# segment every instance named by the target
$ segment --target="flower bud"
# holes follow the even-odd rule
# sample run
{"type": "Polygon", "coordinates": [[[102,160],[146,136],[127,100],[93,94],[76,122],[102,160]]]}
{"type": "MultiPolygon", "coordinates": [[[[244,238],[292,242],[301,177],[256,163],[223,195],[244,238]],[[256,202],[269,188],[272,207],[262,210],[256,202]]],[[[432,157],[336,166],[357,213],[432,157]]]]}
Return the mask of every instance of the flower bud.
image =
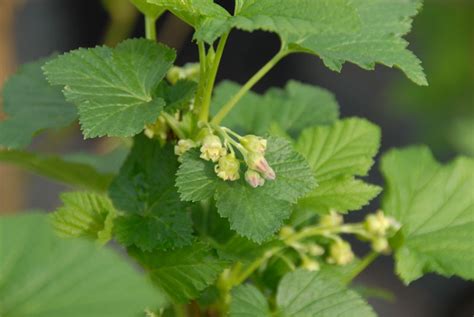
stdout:
{"type": "Polygon", "coordinates": [[[273,180],[277,177],[274,171],[270,166],[263,155],[259,153],[254,152],[250,152],[247,156],[246,158],[246,162],[249,168],[253,170],[258,171],[265,179],[269,180],[273,180]]]}
{"type": "Polygon", "coordinates": [[[338,240],[332,244],[329,251],[330,255],[328,259],[327,258],[328,263],[330,263],[340,265],[345,265],[350,263],[354,259],[354,255],[351,248],[350,244],[345,241],[341,240],[338,240]]]}
{"type": "Polygon", "coordinates": [[[174,151],[175,155],[180,156],[182,155],[190,149],[196,146],[196,144],[193,140],[189,139],[180,139],[176,145],[175,144],[174,151]]]}
{"type": "Polygon", "coordinates": [[[364,225],[367,231],[372,234],[378,236],[385,236],[387,232],[391,225],[391,222],[389,218],[385,217],[384,213],[381,211],[379,211],[375,214],[371,214],[367,216],[364,225]]]}
{"type": "Polygon", "coordinates": [[[210,160],[214,162],[217,162],[221,156],[225,155],[226,151],[223,147],[220,138],[214,135],[210,134],[203,139],[201,148],[200,149],[201,153],[200,157],[205,160],[209,161],[210,160]]]}
{"type": "Polygon", "coordinates": [[[264,154],[266,150],[267,146],[267,140],[257,136],[253,135],[247,135],[240,139],[240,142],[244,147],[246,149],[250,152],[254,152],[262,154],[264,154]]]}
{"type": "Polygon", "coordinates": [[[343,223],[343,219],[342,215],[341,215],[336,212],[332,210],[329,212],[331,213],[321,216],[319,224],[325,227],[336,227],[342,224],[343,223]]]}
{"type": "Polygon", "coordinates": [[[228,180],[232,181],[236,180],[240,178],[239,172],[240,168],[240,164],[233,154],[229,154],[224,156],[223,156],[218,160],[218,164],[215,167],[215,171],[218,177],[219,177],[224,180],[228,180]]]}
{"type": "Polygon", "coordinates": [[[372,249],[377,252],[381,253],[385,253],[389,251],[390,249],[388,241],[386,238],[377,238],[373,240],[372,239],[371,245],[372,249]]]}
{"type": "Polygon", "coordinates": [[[317,244],[313,243],[307,245],[308,253],[312,256],[319,256],[323,255],[325,251],[324,248],[317,244]]]}
{"type": "Polygon", "coordinates": [[[265,179],[257,172],[253,170],[249,169],[245,172],[245,179],[248,184],[252,187],[255,188],[261,186],[263,186],[265,182],[265,179]]]}
{"type": "Polygon", "coordinates": [[[162,142],[166,141],[169,129],[164,118],[161,116],[159,116],[156,122],[152,124],[146,126],[145,129],[144,133],[148,138],[152,139],[152,138],[160,140],[162,142]]]}
{"type": "Polygon", "coordinates": [[[174,85],[179,80],[184,78],[184,74],[182,68],[177,66],[172,66],[168,72],[167,73],[166,77],[169,82],[174,85]]]}
{"type": "Polygon", "coordinates": [[[309,258],[305,257],[304,259],[303,257],[302,266],[303,268],[309,271],[318,271],[320,268],[320,266],[318,262],[309,258]]]}

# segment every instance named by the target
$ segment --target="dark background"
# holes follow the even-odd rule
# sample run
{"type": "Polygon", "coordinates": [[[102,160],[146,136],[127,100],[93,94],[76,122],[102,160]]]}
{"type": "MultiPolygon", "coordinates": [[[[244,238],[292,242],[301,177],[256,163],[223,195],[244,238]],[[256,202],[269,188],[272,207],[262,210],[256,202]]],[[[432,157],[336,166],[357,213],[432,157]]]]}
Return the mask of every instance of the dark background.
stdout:
{"type": "MultiPolygon", "coordinates": [[[[346,63],[341,74],[329,71],[315,56],[298,54],[287,57],[254,88],[261,93],[270,86],[283,86],[289,78],[321,86],[333,92],[341,105],[341,117],[352,116],[365,117],[382,127],[382,153],[390,148],[423,143],[430,146],[439,160],[446,161],[459,154],[474,156],[474,0],[426,0],[423,11],[415,20],[413,31],[409,36],[410,48],[422,59],[431,87],[419,87],[409,81],[400,71],[379,66],[372,73],[346,63]]],[[[113,11],[107,11],[99,0],[36,0],[22,1],[0,0],[0,82],[19,65],[58,52],[62,52],[81,47],[91,47],[104,42],[112,45],[119,39],[127,36],[138,37],[143,35],[142,18],[125,5],[113,11]]],[[[474,284],[455,278],[443,278],[431,274],[405,287],[393,273],[393,262],[388,256],[377,260],[356,282],[385,289],[396,295],[394,300],[370,299],[380,316],[405,316],[428,317],[463,316],[470,317],[474,315],[474,284]]],[[[58,204],[58,194],[63,187],[6,166],[0,166],[0,211],[17,211],[31,209],[53,210],[58,204]]],[[[279,42],[275,35],[263,32],[247,33],[234,31],[229,40],[218,79],[229,79],[243,83],[278,50],[279,42]]],[[[83,141],[77,127],[72,127],[60,132],[42,135],[31,147],[42,152],[68,153],[84,151],[103,152],[108,146],[99,140],[83,141]]],[[[197,50],[191,39],[191,30],[168,14],[158,22],[159,39],[179,50],[178,64],[197,61],[197,50]]],[[[370,177],[372,182],[382,184],[380,175],[375,167],[370,177]]],[[[350,216],[349,221],[362,219],[364,211],[350,216]]],[[[228,0],[219,2],[226,6],[234,2],[228,0]]],[[[362,246],[356,245],[356,251],[365,252],[362,246]]],[[[378,204],[377,200],[368,210],[373,210],[378,204]]]]}

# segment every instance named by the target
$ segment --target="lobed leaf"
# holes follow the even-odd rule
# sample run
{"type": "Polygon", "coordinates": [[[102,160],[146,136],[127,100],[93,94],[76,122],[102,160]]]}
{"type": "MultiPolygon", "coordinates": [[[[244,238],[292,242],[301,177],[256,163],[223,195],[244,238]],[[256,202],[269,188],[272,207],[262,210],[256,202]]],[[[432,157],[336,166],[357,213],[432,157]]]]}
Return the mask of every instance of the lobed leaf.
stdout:
{"type": "Polygon", "coordinates": [[[29,145],[35,135],[45,129],[55,129],[67,126],[73,122],[77,116],[77,112],[73,105],[65,101],[60,89],[57,87],[51,87],[42,73],[41,66],[51,58],[47,58],[23,65],[16,74],[9,78],[4,85],[2,92],[3,98],[3,109],[7,115],[7,119],[0,122],[0,145],[5,147],[14,149],[23,148],[29,145]]]}
{"type": "Polygon", "coordinates": [[[79,118],[85,138],[105,136],[132,136],[141,132],[146,124],[154,123],[165,105],[165,101],[161,98],[155,96],[155,90],[175,59],[175,52],[166,46],[143,39],[133,39],[122,42],[114,49],[103,46],[90,49],[79,49],[62,55],[47,63],[43,68],[46,76],[52,85],[59,85],[64,86],[63,92],[67,100],[77,105],[79,110],[79,118]]]}
{"type": "Polygon", "coordinates": [[[363,119],[355,118],[340,120],[332,126],[314,127],[303,131],[295,147],[308,161],[319,184],[311,193],[299,201],[298,208],[320,213],[326,213],[333,209],[342,212],[357,210],[367,204],[380,193],[381,189],[377,186],[367,184],[353,177],[358,176],[365,176],[373,164],[373,158],[377,153],[380,143],[380,129],[373,124],[363,119]]]}
{"type": "MultiPolygon", "coordinates": [[[[223,125],[230,127],[243,133],[250,133],[260,135],[264,135],[271,131],[272,125],[276,124],[284,131],[288,132],[293,135],[299,134],[303,129],[311,126],[333,124],[339,115],[338,105],[333,95],[328,90],[294,81],[289,81],[284,89],[273,88],[267,91],[263,96],[250,92],[241,99],[237,105],[223,121],[223,125]]],[[[213,114],[215,113],[240,89],[240,85],[229,81],[223,81],[216,89],[212,107],[213,114]]]]}
{"type": "Polygon", "coordinates": [[[117,240],[127,246],[135,245],[144,250],[150,251],[156,248],[165,249],[170,249],[189,245],[192,240],[192,224],[188,212],[189,204],[181,201],[174,183],[175,174],[178,168],[178,162],[171,145],[163,147],[158,141],[149,139],[141,134],[135,138],[134,145],[130,154],[117,177],[111,185],[109,194],[116,208],[125,213],[117,219],[116,230],[117,240]]]}
{"type": "Polygon", "coordinates": [[[250,187],[243,178],[237,181],[229,182],[224,181],[217,177],[210,162],[206,162],[199,158],[198,150],[193,150],[183,157],[183,161],[177,174],[176,183],[182,199],[194,201],[215,197],[219,214],[229,220],[232,229],[240,234],[257,242],[262,242],[271,236],[291,214],[291,207],[293,203],[313,189],[316,184],[309,168],[304,158],[295,152],[289,142],[283,139],[269,137],[266,158],[277,174],[276,180],[267,182],[264,186],[257,188],[250,187]]]}
{"type": "Polygon", "coordinates": [[[387,184],[387,190],[383,200],[383,209],[387,214],[392,216],[402,224],[399,241],[395,246],[396,270],[405,283],[409,283],[414,280],[429,272],[435,272],[445,276],[458,275],[465,279],[474,279],[474,217],[474,197],[472,193],[474,186],[474,159],[461,157],[445,166],[438,164],[427,147],[414,147],[401,150],[392,150],[382,158],[381,169],[387,184]]]}

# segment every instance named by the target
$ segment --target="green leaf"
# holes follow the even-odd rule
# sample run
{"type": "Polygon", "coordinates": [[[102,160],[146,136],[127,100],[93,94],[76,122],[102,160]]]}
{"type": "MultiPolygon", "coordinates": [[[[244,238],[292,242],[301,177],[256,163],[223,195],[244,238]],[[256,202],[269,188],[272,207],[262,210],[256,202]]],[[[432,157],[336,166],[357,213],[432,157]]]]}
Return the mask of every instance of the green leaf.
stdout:
{"type": "Polygon", "coordinates": [[[291,3],[283,0],[246,0],[241,7],[238,14],[233,18],[232,25],[240,29],[248,31],[261,30],[274,32],[280,35],[283,39],[287,38],[289,34],[330,34],[349,33],[359,26],[359,20],[356,10],[351,6],[351,2],[346,0],[293,0],[291,3]]]}
{"type": "Polygon", "coordinates": [[[197,298],[201,292],[215,281],[217,277],[226,266],[226,262],[220,260],[215,257],[207,246],[201,243],[195,243],[191,246],[167,252],[158,251],[150,252],[143,252],[137,249],[133,249],[129,250],[130,254],[136,258],[149,274],[153,282],[166,292],[173,301],[182,302],[197,298]]]}
{"type": "Polygon", "coordinates": [[[164,8],[170,11],[175,15],[190,25],[194,27],[196,31],[195,38],[199,40],[204,40],[211,44],[218,37],[227,31],[228,31],[227,22],[230,15],[224,8],[214,2],[214,0],[182,0],[178,1],[174,0],[148,0],[148,2],[164,8]]]}
{"type": "Polygon", "coordinates": [[[56,87],[51,87],[45,78],[40,67],[49,59],[42,59],[32,63],[23,65],[18,72],[7,80],[3,88],[3,100],[4,110],[7,116],[6,120],[0,122],[0,145],[10,148],[22,148],[29,145],[34,135],[45,129],[54,129],[64,127],[72,123],[77,118],[77,112],[73,105],[65,101],[60,89],[56,87]]]}
{"type": "Polygon", "coordinates": [[[93,193],[83,192],[71,192],[61,194],[62,206],[50,215],[53,226],[58,234],[63,237],[85,237],[97,240],[102,244],[107,243],[112,237],[113,222],[116,215],[116,212],[111,202],[107,196],[93,193]]]}
{"type": "MultiPolygon", "coordinates": [[[[282,129],[293,135],[297,135],[302,129],[316,125],[325,125],[334,123],[339,115],[337,102],[332,94],[328,90],[294,81],[289,81],[284,89],[273,88],[266,92],[263,96],[250,92],[240,100],[237,107],[235,107],[223,121],[223,125],[227,126],[242,132],[263,135],[269,132],[273,125],[276,124],[282,129]]],[[[215,114],[240,88],[240,85],[229,81],[223,81],[216,89],[212,110],[215,114]]]]}
{"type": "Polygon", "coordinates": [[[377,153],[380,143],[380,129],[373,124],[363,119],[354,118],[337,121],[334,125],[310,128],[303,131],[296,145],[296,149],[307,159],[319,184],[309,195],[301,199],[298,203],[298,209],[308,212],[327,213],[332,209],[342,212],[346,212],[360,209],[367,204],[380,193],[381,188],[377,186],[368,184],[360,180],[354,178],[354,176],[365,176],[374,162],[373,158],[377,153]]]}
{"type": "Polygon", "coordinates": [[[155,90],[175,59],[175,52],[166,46],[143,39],[132,39],[123,42],[113,49],[104,46],[91,49],[82,48],[62,55],[47,63],[43,68],[46,75],[51,84],[64,86],[63,92],[67,100],[77,105],[79,109],[79,117],[83,132],[86,138],[105,136],[132,136],[142,131],[145,125],[155,122],[165,104],[163,99],[155,96],[155,90]]]}
{"type": "Polygon", "coordinates": [[[282,316],[301,317],[299,316],[310,317],[335,316],[343,317],[362,316],[376,316],[371,307],[355,292],[346,288],[343,284],[329,274],[325,274],[322,272],[310,272],[302,270],[297,271],[286,274],[280,283],[277,294],[277,304],[282,316]]]}
{"type": "Polygon", "coordinates": [[[333,126],[327,127],[316,127],[305,130],[298,140],[296,147],[299,152],[306,158],[312,169],[316,178],[320,182],[331,179],[336,177],[349,175],[354,176],[365,176],[373,164],[373,158],[377,152],[380,144],[380,129],[375,125],[364,119],[356,118],[351,118],[336,122],[333,126]]]}
{"type": "Polygon", "coordinates": [[[130,0],[141,13],[153,19],[156,19],[164,13],[165,9],[159,6],[150,3],[145,0],[130,0]]]}
{"type": "Polygon", "coordinates": [[[58,156],[53,155],[35,154],[17,150],[3,151],[0,150],[0,161],[20,167],[34,173],[62,183],[87,189],[98,191],[106,191],[113,177],[113,174],[106,174],[98,172],[92,167],[86,164],[69,162],[58,156]]]}
{"type": "Polygon", "coordinates": [[[176,183],[182,199],[194,201],[209,198],[214,195],[219,214],[229,220],[232,229],[240,234],[257,242],[262,242],[271,236],[291,214],[291,205],[314,188],[316,184],[309,167],[303,157],[295,152],[291,144],[286,139],[268,138],[268,147],[265,157],[276,173],[277,177],[275,181],[268,181],[264,186],[257,188],[250,187],[241,176],[239,181],[228,182],[221,180],[212,170],[214,165],[199,158],[198,150],[193,150],[183,157],[183,162],[179,169],[176,183]]]}
{"type": "Polygon", "coordinates": [[[357,31],[342,34],[328,34],[322,33],[304,36],[297,34],[288,36],[288,43],[294,43],[294,49],[318,55],[329,69],[340,71],[344,62],[348,61],[368,70],[374,69],[376,63],[401,69],[412,81],[420,85],[427,85],[427,81],[419,60],[412,52],[407,49],[408,42],[402,37],[410,31],[412,20],[421,7],[421,0],[406,1],[402,0],[355,0],[350,3],[357,11],[360,17],[361,25],[357,31]]]}
{"type": "Polygon", "coordinates": [[[94,243],[77,240],[63,240],[57,237],[48,223],[46,215],[36,214],[23,214],[25,215],[0,217],[0,274],[1,278],[0,297],[0,316],[5,317],[29,316],[34,317],[57,317],[61,316],[76,317],[94,317],[115,316],[119,317],[144,316],[146,308],[155,309],[165,306],[165,298],[118,254],[106,248],[98,249],[94,243]]]}
{"type": "Polygon", "coordinates": [[[179,80],[175,85],[171,85],[163,81],[159,86],[156,95],[164,99],[166,103],[165,110],[170,113],[174,114],[177,110],[181,110],[188,109],[191,101],[195,94],[197,87],[197,83],[193,81],[187,80],[179,80]]]}
{"type": "Polygon", "coordinates": [[[167,249],[189,245],[192,238],[192,224],[191,219],[187,211],[189,204],[181,201],[174,184],[176,172],[178,168],[178,162],[171,145],[163,147],[158,141],[149,139],[141,134],[135,138],[135,142],[131,152],[119,174],[110,187],[109,194],[116,208],[125,213],[123,217],[118,217],[116,231],[118,240],[127,246],[134,245],[149,251],[155,248],[167,249]]]}
{"type": "Polygon", "coordinates": [[[191,150],[186,152],[183,156],[182,162],[177,173],[176,186],[178,187],[181,199],[185,201],[191,201],[196,202],[212,198],[218,186],[218,180],[216,177],[213,165],[201,159],[199,151],[195,150],[191,150]]]}
{"type": "Polygon", "coordinates": [[[376,63],[401,69],[411,80],[420,85],[428,85],[418,58],[407,49],[408,42],[402,37],[410,31],[412,20],[421,7],[421,0],[295,0],[291,1],[283,0],[246,0],[239,2],[236,16],[230,17],[226,23],[221,22],[210,26],[203,31],[201,37],[210,42],[233,27],[248,31],[261,30],[276,32],[280,37],[283,44],[288,46],[289,52],[304,52],[316,55],[322,59],[326,66],[335,71],[340,71],[344,62],[348,61],[366,69],[373,69],[376,63]]]}
{"type": "Polygon", "coordinates": [[[272,316],[266,299],[264,295],[255,287],[251,285],[241,285],[232,290],[232,299],[230,307],[229,316],[232,317],[267,317],[272,316]]]}
{"type": "Polygon", "coordinates": [[[444,166],[438,163],[427,147],[413,147],[402,150],[393,150],[386,154],[382,160],[381,168],[387,183],[387,189],[383,202],[383,210],[402,224],[401,233],[401,244],[396,247],[396,270],[404,282],[408,283],[420,277],[425,273],[435,272],[445,276],[457,275],[465,279],[474,279],[474,210],[474,159],[462,157],[444,166]]]}
{"type": "Polygon", "coordinates": [[[328,213],[331,209],[336,210],[341,213],[360,209],[377,196],[382,190],[379,186],[368,184],[360,180],[352,178],[336,178],[336,179],[324,181],[311,193],[307,196],[301,199],[298,203],[298,208],[308,208],[321,213],[328,213]]]}

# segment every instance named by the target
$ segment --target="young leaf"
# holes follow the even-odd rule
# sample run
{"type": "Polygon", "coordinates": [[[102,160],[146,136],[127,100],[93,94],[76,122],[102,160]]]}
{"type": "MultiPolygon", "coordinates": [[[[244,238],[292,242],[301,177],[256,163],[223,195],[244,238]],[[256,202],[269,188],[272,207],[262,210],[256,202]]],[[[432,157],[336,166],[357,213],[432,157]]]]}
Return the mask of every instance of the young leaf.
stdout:
{"type": "Polygon", "coordinates": [[[54,129],[64,127],[72,123],[77,118],[77,111],[74,106],[65,101],[64,97],[58,87],[51,87],[42,73],[41,66],[49,59],[42,59],[32,63],[23,65],[18,72],[7,80],[2,90],[4,110],[7,116],[6,120],[0,122],[0,145],[10,148],[22,148],[29,145],[34,135],[43,130],[50,128],[54,129]]]}
{"type": "Polygon", "coordinates": [[[79,49],[62,55],[47,63],[43,68],[46,75],[51,84],[65,86],[63,91],[68,101],[75,103],[79,109],[79,117],[83,132],[86,138],[105,136],[132,136],[142,131],[145,125],[155,122],[165,104],[163,99],[155,96],[154,92],[175,59],[175,52],[166,46],[143,39],[133,39],[124,41],[115,48],[101,47],[90,49],[79,49]]]}
{"type": "Polygon", "coordinates": [[[257,188],[250,187],[243,178],[239,180],[231,182],[220,180],[212,170],[212,164],[199,158],[197,150],[191,151],[183,157],[183,162],[180,167],[176,183],[183,199],[194,201],[209,198],[215,195],[217,208],[220,215],[229,219],[232,228],[240,234],[257,242],[262,242],[273,234],[289,216],[291,212],[291,205],[314,188],[316,184],[309,167],[304,158],[295,152],[289,142],[283,139],[272,138],[268,139],[268,148],[266,154],[266,158],[275,171],[277,176],[275,181],[268,181],[264,186],[257,188]]]}
{"type": "Polygon", "coordinates": [[[355,292],[346,288],[337,278],[333,278],[330,274],[325,274],[322,272],[310,272],[302,270],[288,273],[282,280],[278,288],[277,297],[277,304],[282,316],[303,317],[311,317],[334,316],[344,317],[361,316],[376,316],[371,307],[355,292]]]}
{"type": "Polygon", "coordinates": [[[129,252],[143,266],[150,276],[153,282],[166,292],[172,300],[180,302],[186,302],[199,296],[200,292],[213,283],[217,277],[226,266],[226,262],[220,260],[215,257],[207,246],[201,243],[195,243],[191,246],[167,252],[158,251],[148,252],[144,252],[137,249],[130,249],[129,252]]]}
{"type": "Polygon", "coordinates": [[[252,285],[241,285],[232,290],[232,299],[230,307],[229,316],[232,317],[270,317],[271,314],[269,306],[265,297],[257,288],[252,285]]]}
{"type": "Polygon", "coordinates": [[[71,192],[61,194],[61,199],[64,205],[50,215],[55,230],[60,236],[67,237],[84,237],[96,240],[103,244],[107,243],[112,237],[113,222],[116,215],[116,212],[111,202],[107,196],[93,193],[83,192],[71,192]]]}
{"type": "Polygon", "coordinates": [[[96,317],[113,316],[120,317],[143,316],[147,308],[152,309],[163,308],[166,303],[165,296],[159,292],[123,258],[111,250],[104,248],[98,249],[94,243],[86,241],[60,239],[54,233],[48,222],[45,214],[30,214],[0,217],[0,275],[2,279],[0,291],[0,316],[5,317],[14,317],[19,316],[42,317],[64,316],[73,317],[96,317]]]}
{"type": "Polygon", "coordinates": [[[116,232],[118,240],[127,246],[135,245],[144,250],[150,251],[155,248],[166,249],[190,245],[192,237],[192,224],[187,210],[190,205],[181,201],[174,183],[175,175],[178,168],[178,162],[171,145],[162,147],[158,141],[149,139],[142,135],[135,137],[135,142],[131,152],[119,174],[110,187],[109,194],[116,208],[126,213],[117,219],[116,232]]]}
{"type": "MultiPolygon", "coordinates": [[[[269,90],[262,96],[255,93],[251,92],[241,99],[237,107],[223,120],[223,125],[230,127],[243,133],[250,133],[259,135],[263,135],[269,132],[273,124],[276,124],[285,131],[293,135],[299,134],[302,129],[316,125],[325,125],[334,123],[339,115],[337,102],[332,94],[328,90],[294,81],[289,81],[284,89],[273,88],[269,90]]],[[[215,113],[240,89],[240,85],[229,81],[223,81],[216,89],[215,97],[213,103],[213,112],[215,113]]]]}
{"type": "Polygon", "coordinates": [[[35,154],[16,150],[4,151],[0,150],[0,162],[12,164],[37,174],[68,185],[76,186],[91,190],[100,191],[106,191],[113,178],[113,174],[100,173],[91,166],[86,164],[70,162],[54,155],[49,155],[35,154]]]}
{"type": "Polygon", "coordinates": [[[413,147],[402,150],[394,150],[385,155],[382,160],[381,168],[387,183],[387,191],[384,197],[383,206],[384,211],[402,224],[400,244],[396,246],[396,266],[397,272],[406,284],[420,277],[425,273],[434,272],[447,276],[456,275],[466,279],[474,279],[474,210],[474,159],[462,157],[444,166],[436,162],[428,148],[424,147],[413,147]]]}
{"type": "Polygon", "coordinates": [[[373,163],[373,158],[378,150],[380,142],[380,128],[365,120],[357,118],[352,118],[339,121],[331,127],[315,127],[303,131],[296,145],[297,150],[307,159],[319,184],[309,195],[299,201],[298,207],[321,213],[327,213],[331,209],[343,212],[360,209],[380,193],[381,188],[363,182],[354,178],[354,176],[365,176],[373,163]]]}

